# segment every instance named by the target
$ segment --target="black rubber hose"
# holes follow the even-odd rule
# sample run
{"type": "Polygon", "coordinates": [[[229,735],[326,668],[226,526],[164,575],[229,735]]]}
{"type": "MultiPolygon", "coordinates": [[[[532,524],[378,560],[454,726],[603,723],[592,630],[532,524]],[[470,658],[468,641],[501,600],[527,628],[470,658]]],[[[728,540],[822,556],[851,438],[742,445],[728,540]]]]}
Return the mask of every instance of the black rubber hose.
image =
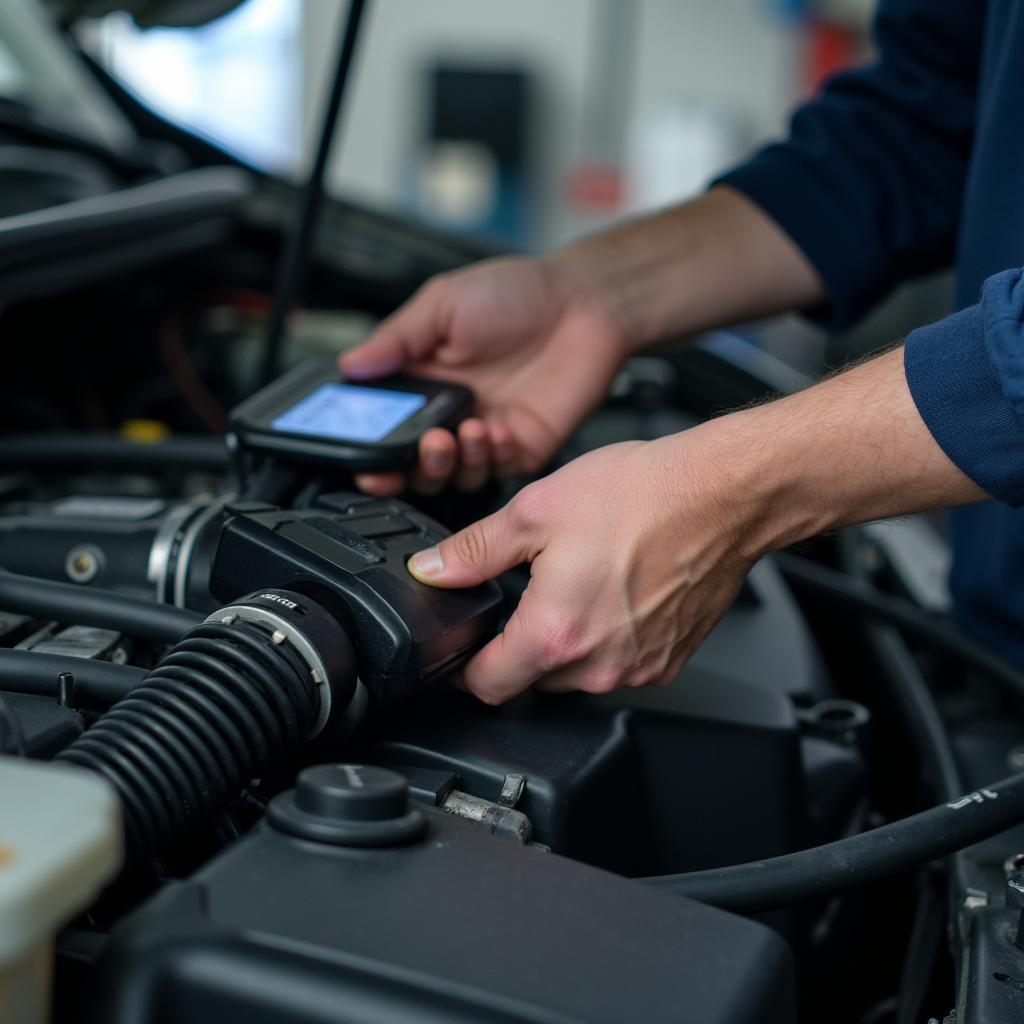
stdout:
{"type": "Polygon", "coordinates": [[[0,439],[0,468],[28,468],[38,471],[41,467],[58,468],[143,470],[151,472],[155,470],[185,468],[223,471],[229,467],[231,459],[221,437],[180,436],[153,443],[132,442],[114,434],[46,433],[23,435],[7,435],[0,439]]]}
{"type": "Polygon", "coordinates": [[[296,508],[290,499],[293,493],[299,489],[303,482],[303,475],[291,468],[283,467],[269,460],[257,468],[242,482],[240,498],[244,501],[254,501],[277,505],[283,507],[296,508]]]}
{"type": "Polygon", "coordinates": [[[964,782],[956,762],[948,732],[922,673],[899,633],[890,626],[868,626],[868,640],[880,663],[890,692],[898,704],[914,744],[926,768],[934,799],[951,800],[964,791],[964,782]]]}
{"type": "Polygon", "coordinates": [[[1004,686],[1020,700],[1024,700],[1024,673],[966,636],[950,621],[941,619],[906,600],[885,593],[870,585],[838,571],[785,552],[779,552],[771,557],[786,579],[795,587],[858,611],[869,617],[890,623],[907,633],[928,641],[934,646],[1004,686]]]}
{"type": "MultiPolygon", "coordinates": [[[[935,800],[953,800],[963,791],[965,784],[955,758],[949,734],[930,687],[898,630],[892,626],[869,618],[863,625],[867,640],[884,674],[888,691],[896,702],[928,774],[935,800]]],[[[864,548],[859,540],[860,531],[843,531],[837,539],[839,559],[844,576],[865,586],[871,586],[861,555],[864,548]]]]}
{"type": "Polygon", "coordinates": [[[11,649],[0,649],[0,691],[56,697],[59,691],[59,675],[67,671],[73,674],[75,682],[76,705],[99,709],[108,708],[126,696],[146,675],[145,670],[100,660],[11,649]]]}
{"type": "Polygon", "coordinates": [[[19,756],[24,756],[26,751],[25,738],[20,720],[9,703],[0,693],[0,754],[19,756]]]}
{"type": "MultiPolygon", "coordinates": [[[[892,625],[870,620],[863,623],[864,634],[884,674],[888,690],[896,702],[926,770],[927,779],[936,799],[951,801],[963,791],[964,784],[945,723],[929,686],[901,633],[892,625]]],[[[921,1011],[942,939],[946,910],[938,890],[940,872],[926,867],[917,881],[911,930],[906,944],[896,1005],[895,1024],[911,1024],[921,1018],[921,1011]]],[[[856,579],[870,584],[869,574],[861,556],[865,548],[859,541],[860,531],[844,531],[836,538],[841,569],[856,579]]],[[[949,865],[957,876],[961,874],[958,858],[952,857],[949,865]]],[[[965,882],[958,876],[956,888],[961,890],[965,882]]]]}
{"type": "Polygon", "coordinates": [[[822,846],[761,861],[708,870],[641,879],[646,883],[673,893],[741,913],[760,913],[812,899],[831,896],[855,887],[879,881],[986,839],[1024,821],[1024,773],[1002,780],[986,788],[882,827],[822,846]]]}
{"type": "Polygon", "coordinates": [[[144,600],[90,587],[41,579],[0,571],[0,607],[6,611],[37,616],[58,621],[116,630],[135,637],[162,643],[174,642],[203,620],[198,613],[151,601],[144,600]]]}
{"type": "Polygon", "coordinates": [[[945,937],[947,920],[946,901],[940,890],[940,882],[926,871],[924,878],[918,880],[918,891],[915,902],[915,910],[901,974],[894,1024],[917,1024],[925,1017],[922,1011],[934,973],[936,959],[945,937]]]}
{"type": "Polygon", "coordinates": [[[123,808],[129,857],[134,860],[147,860],[209,821],[240,794],[250,780],[261,776],[299,746],[315,723],[320,701],[309,671],[288,644],[275,644],[269,632],[241,620],[231,624],[210,622],[198,626],[176,645],[135,689],[57,757],[101,774],[117,789],[123,808]]]}

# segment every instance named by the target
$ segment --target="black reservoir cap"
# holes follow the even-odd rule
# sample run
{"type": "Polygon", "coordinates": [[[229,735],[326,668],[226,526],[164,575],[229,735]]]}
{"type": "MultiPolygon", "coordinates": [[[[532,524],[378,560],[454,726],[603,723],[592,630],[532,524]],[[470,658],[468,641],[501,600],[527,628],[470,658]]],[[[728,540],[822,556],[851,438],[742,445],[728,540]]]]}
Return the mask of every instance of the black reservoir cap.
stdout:
{"type": "Polygon", "coordinates": [[[279,795],[268,806],[268,820],[276,829],[304,839],[344,846],[388,846],[410,842],[420,837],[426,829],[426,821],[418,810],[410,808],[408,783],[402,775],[394,771],[374,766],[342,764],[324,764],[305,769],[299,774],[295,789],[279,795]]]}

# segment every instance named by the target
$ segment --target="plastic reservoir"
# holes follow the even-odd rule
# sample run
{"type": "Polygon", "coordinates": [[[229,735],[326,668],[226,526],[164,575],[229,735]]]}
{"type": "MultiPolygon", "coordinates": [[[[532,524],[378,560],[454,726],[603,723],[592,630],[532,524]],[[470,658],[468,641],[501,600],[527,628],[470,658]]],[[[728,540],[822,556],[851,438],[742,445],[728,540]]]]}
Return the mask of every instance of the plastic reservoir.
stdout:
{"type": "Polygon", "coordinates": [[[58,929],[93,901],[103,885],[116,873],[122,861],[122,832],[119,807],[114,791],[98,776],[73,768],[0,756],[0,1024],[43,1024],[49,1019],[54,936],[58,929]]]}

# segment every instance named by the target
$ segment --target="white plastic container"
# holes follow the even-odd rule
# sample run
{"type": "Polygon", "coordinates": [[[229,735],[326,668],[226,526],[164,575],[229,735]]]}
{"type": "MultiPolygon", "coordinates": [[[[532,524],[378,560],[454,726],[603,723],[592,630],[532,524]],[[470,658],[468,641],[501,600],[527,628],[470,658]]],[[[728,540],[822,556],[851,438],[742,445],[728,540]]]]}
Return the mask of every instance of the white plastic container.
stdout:
{"type": "Polygon", "coordinates": [[[116,873],[122,861],[122,832],[119,807],[114,790],[96,775],[67,766],[53,765],[0,756],[0,1024],[43,1024],[49,1019],[54,933],[93,901],[104,884],[116,873]]]}

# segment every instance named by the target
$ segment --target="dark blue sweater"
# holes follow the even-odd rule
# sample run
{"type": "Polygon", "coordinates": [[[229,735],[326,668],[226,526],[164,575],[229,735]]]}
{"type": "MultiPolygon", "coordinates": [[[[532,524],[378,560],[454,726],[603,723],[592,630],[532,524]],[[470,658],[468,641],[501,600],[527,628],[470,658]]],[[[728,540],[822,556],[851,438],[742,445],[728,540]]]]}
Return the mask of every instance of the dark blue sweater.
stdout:
{"type": "Polygon", "coordinates": [[[873,65],[835,77],[818,98],[795,113],[788,141],[768,147],[721,180],[755,200],[789,233],[817,268],[831,297],[827,308],[811,312],[832,327],[851,322],[903,278],[956,263],[958,313],[914,332],[906,339],[905,364],[910,390],[926,424],[951,460],[997,500],[953,513],[954,563],[952,583],[959,619],[972,634],[1024,665],[1024,383],[1024,77],[1024,2],[1020,0],[882,0],[874,28],[879,57],[873,65]]]}

